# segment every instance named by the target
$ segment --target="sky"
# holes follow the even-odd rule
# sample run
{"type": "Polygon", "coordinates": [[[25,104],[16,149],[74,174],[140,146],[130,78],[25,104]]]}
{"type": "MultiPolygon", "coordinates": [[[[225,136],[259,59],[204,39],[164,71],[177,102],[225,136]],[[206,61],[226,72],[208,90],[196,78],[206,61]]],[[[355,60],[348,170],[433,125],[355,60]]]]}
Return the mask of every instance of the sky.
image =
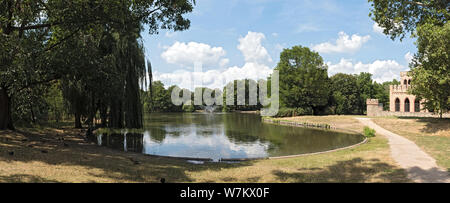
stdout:
{"type": "Polygon", "coordinates": [[[328,67],[329,76],[339,73],[356,74],[363,72],[372,73],[374,81],[381,82],[399,79],[400,72],[409,70],[408,64],[416,50],[413,39],[407,36],[403,41],[397,40],[393,41],[387,36],[383,34],[381,28],[369,17],[370,5],[366,0],[211,0],[197,0],[193,12],[185,16],[191,20],[191,28],[185,31],[177,32],[161,30],[159,34],[150,36],[145,30],[142,34],[147,59],[151,61],[152,65],[154,81],[161,80],[166,86],[175,85],[190,89],[199,86],[204,86],[212,88],[221,88],[228,82],[237,79],[262,79],[270,75],[279,61],[279,56],[283,49],[299,45],[308,47],[320,53],[328,67]]]}

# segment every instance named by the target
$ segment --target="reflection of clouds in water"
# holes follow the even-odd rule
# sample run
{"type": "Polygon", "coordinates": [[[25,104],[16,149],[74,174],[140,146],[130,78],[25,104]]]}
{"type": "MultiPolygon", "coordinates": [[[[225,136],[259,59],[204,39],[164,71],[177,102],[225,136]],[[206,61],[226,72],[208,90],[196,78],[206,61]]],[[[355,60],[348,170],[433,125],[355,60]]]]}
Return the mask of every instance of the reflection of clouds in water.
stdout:
{"type": "Polygon", "coordinates": [[[210,133],[198,135],[199,129],[193,128],[184,129],[180,136],[172,136],[168,135],[164,140],[165,141],[159,143],[152,140],[149,132],[144,133],[144,153],[149,154],[167,156],[202,158],[211,158],[215,160],[222,158],[254,158],[267,157],[268,155],[267,151],[269,148],[269,143],[265,143],[258,141],[247,144],[237,144],[230,141],[224,133],[224,126],[212,129],[210,128],[204,129],[200,129],[200,132],[213,132],[210,133]]]}

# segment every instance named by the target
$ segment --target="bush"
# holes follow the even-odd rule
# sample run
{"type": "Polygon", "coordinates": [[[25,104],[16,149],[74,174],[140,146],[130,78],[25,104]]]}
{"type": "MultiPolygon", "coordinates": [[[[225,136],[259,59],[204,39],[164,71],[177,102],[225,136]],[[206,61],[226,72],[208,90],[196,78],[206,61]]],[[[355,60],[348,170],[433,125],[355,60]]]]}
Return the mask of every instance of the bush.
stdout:
{"type": "Polygon", "coordinates": [[[288,117],[299,116],[308,115],[312,115],[312,111],[313,112],[311,108],[280,108],[277,115],[274,117],[288,117]]]}
{"type": "Polygon", "coordinates": [[[364,129],[364,136],[369,138],[374,137],[375,137],[376,130],[375,132],[375,130],[370,128],[366,126],[364,129]]]}
{"type": "Polygon", "coordinates": [[[183,111],[184,112],[191,113],[195,111],[195,109],[194,105],[183,105],[182,109],[183,111]]]}

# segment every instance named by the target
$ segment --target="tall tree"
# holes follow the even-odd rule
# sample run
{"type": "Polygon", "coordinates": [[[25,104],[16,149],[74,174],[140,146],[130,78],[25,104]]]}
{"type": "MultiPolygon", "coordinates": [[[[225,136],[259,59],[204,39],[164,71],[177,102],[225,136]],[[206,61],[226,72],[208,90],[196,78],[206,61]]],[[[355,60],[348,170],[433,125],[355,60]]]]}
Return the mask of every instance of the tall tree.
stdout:
{"type": "Polygon", "coordinates": [[[384,28],[384,33],[391,36],[392,39],[398,38],[403,39],[407,33],[411,33],[411,36],[417,38],[416,44],[418,48],[418,52],[415,56],[412,64],[409,65],[412,67],[413,86],[412,93],[426,100],[426,109],[438,111],[442,115],[443,112],[448,110],[449,96],[449,71],[448,67],[449,61],[449,30],[448,32],[450,13],[450,4],[448,0],[407,0],[403,1],[389,0],[369,0],[373,7],[371,13],[374,19],[380,26],[384,28]]]}
{"type": "Polygon", "coordinates": [[[316,112],[327,105],[329,96],[329,84],[326,64],[324,64],[323,59],[317,52],[313,52],[309,48],[300,46],[295,46],[290,49],[286,49],[281,53],[279,62],[276,68],[279,72],[280,76],[280,98],[282,107],[297,108],[311,108],[316,112]]]}
{"type": "Polygon", "coordinates": [[[359,93],[358,102],[358,106],[359,112],[362,116],[366,110],[367,109],[366,100],[371,98],[375,98],[375,94],[376,94],[375,90],[375,86],[372,79],[372,74],[363,72],[356,76],[357,82],[357,86],[359,93]]]}
{"type": "Polygon", "coordinates": [[[360,101],[359,103],[360,95],[360,90],[359,92],[357,77],[354,75],[339,73],[330,78],[330,87],[332,95],[331,96],[331,107],[334,111],[334,114],[342,115],[343,114],[355,114],[359,113],[359,109],[360,101]]]}
{"type": "MultiPolygon", "coordinates": [[[[119,30],[130,24],[136,23],[140,26],[146,24],[150,34],[157,33],[159,29],[184,30],[190,27],[190,21],[182,15],[192,11],[195,0],[156,0],[152,1],[144,0],[120,0],[116,1],[102,0],[75,0],[71,1],[59,0],[44,1],[38,0],[25,1],[11,0],[2,0],[0,4],[0,103],[0,129],[8,128],[13,129],[13,122],[11,116],[11,98],[15,95],[38,84],[43,84],[57,79],[61,79],[63,75],[71,74],[71,68],[57,68],[61,66],[48,66],[56,63],[49,60],[56,58],[47,56],[53,52],[58,52],[60,46],[84,30],[90,30],[99,25],[119,30]]],[[[63,57],[59,62],[64,63],[63,57]]]]}
{"type": "Polygon", "coordinates": [[[417,30],[418,39],[416,43],[418,47],[418,52],[415,56],[412,65],[412,72],[413,76],[412,85],[412,93],[416,95],[420,98],[426,99],[425,105],[427,109],[438,112],[442,118],[442,114],[450,110],[450,40],[450,22],[447,22],[445,26],[441,27],[430,24],[426,24],[417,30]]]}

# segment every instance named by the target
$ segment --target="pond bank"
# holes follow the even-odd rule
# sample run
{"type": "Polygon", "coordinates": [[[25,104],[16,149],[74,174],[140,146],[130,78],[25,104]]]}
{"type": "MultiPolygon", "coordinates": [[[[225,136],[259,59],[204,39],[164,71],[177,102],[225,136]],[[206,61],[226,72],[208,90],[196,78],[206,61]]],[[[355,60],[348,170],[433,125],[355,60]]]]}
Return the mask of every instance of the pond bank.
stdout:
{"type": "MultiPolygon", "coordinates": [[[[27,129],[23,128],[16,132],[8,131],[0,131],[0,182],[159,182],[161,178],[165,178],[167,182],[240,182],[245,183],[264,182],[287,183],[299,182],[306,183],[329,182],[408,182],[405,171],[396,165],[389,155],[390,153],[387,140],[380,136],[368,140],[366,144],[349,149],[323,154],[277,160],[259,160],[232,164],[220,163],[208,163],[201,165],[190,164],[185,161],[156,157],[151,157],[135,153],[127,153],[100,147],[87,143],[79,130],[75,130],[67,127],[60,130],[51,128],[37,129],[27,129]],[[14,156],[9,155],[10,151],[14,151],[14,156]],[[41,153],[45,149],[49,153],[41,153]]],[[[345,118],[349,122],[345,125],[352,125],[355,129],[364,127],[360,124],[354,124],[352,120],[345,118]]],[[[339,120],[338,124],[344,124],[341,119],[337,119],[333,117],[321,117],[329,122],[335,120],[339,120]]]]}

